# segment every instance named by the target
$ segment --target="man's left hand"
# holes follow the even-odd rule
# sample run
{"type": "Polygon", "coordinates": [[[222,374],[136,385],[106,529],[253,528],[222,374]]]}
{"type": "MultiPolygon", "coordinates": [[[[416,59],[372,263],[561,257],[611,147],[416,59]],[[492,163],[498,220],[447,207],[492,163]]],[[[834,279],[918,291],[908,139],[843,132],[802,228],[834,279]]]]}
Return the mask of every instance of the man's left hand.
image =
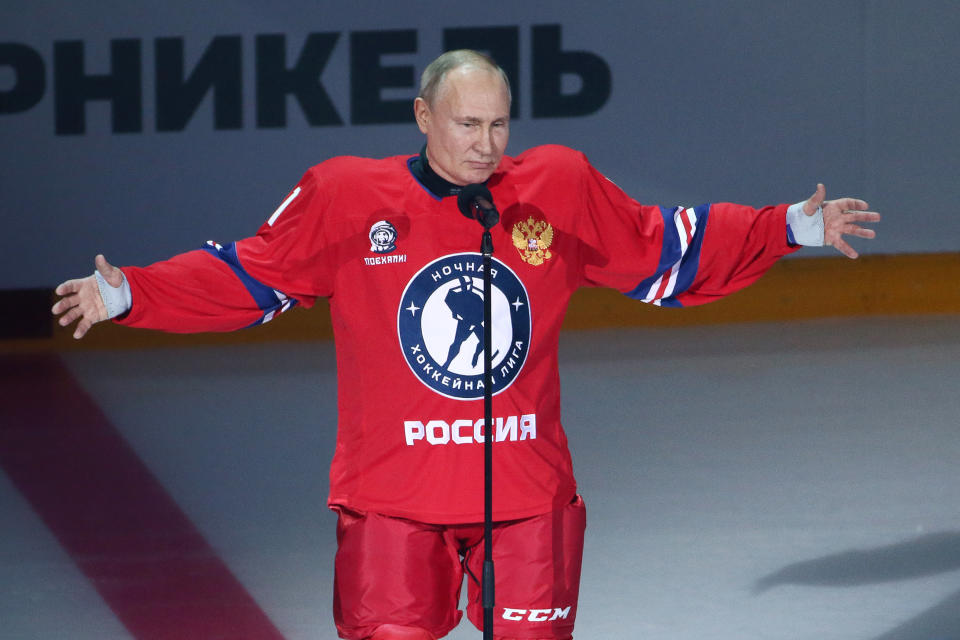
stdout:
{"type": "Polygon", "coordinates": [[[872,240],[876,235],[875,231],[861,227],[858,223],[869,222],[876,222],[880,220],[880,214],[868,210],[868,204],[862,200],[851,198],[843,198],[825,201],[826,190],[823,184],[818,184],[815,194],[803,204],[804,213],[809,216],[815,215],[818,209],[822,207],[824,227],[824,244],[833,247],[851,259],[857,258],[859,254],[844,240],[843,235],[851,235],[872,240]]]}

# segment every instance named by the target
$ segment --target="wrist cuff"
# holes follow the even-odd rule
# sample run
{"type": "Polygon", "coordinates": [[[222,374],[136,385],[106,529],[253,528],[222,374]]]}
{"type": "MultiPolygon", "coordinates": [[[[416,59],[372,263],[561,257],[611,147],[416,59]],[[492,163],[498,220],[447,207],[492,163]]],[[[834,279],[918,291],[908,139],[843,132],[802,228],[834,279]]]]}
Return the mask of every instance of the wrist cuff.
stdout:
{"type": "Polygon", "coordinates": [[[128,312],[132,305],[132,296],[130,286],[122,272],[123,281],[121,285],[117,287],[111,286],[97,270],[94,273],[101,297],[107,309],[107,319],[111,319],[128,312]]]}
{"type": "Polygon", "coordinates": [[[822,205],[817,210],[813,215],[807,215],[803,210],[804,201],[789,206],[786,213],[787,233],[792,242],[804,246],[824,246],[824,227],[822,205]]]}

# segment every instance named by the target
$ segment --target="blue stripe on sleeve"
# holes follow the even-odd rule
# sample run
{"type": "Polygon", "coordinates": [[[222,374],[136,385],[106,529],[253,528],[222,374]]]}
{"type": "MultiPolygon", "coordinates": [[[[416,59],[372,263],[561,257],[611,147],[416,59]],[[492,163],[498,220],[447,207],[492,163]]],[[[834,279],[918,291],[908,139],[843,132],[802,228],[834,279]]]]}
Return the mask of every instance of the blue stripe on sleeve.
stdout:
{"type": "Polygon", "coordinates": [[[673,294],[660,303],[664,306],[682,306],[674,297],[686,291],[693,283],[698,271],[702,245],[708,218],[710,205],[704,204],[694,208],[697,220],[697,227],[692,240],[683,258],[673,294]]]}
{"type": "Polygon", "coordinates": [[[668,291],[668,295],[659,301],[660,306],[675,307],[684,306],[675,298],[691,286],[697,274],[704,233],[707,223],[710,205],[704,204],[694,208],[696,226],[692,240],[682,255],[680,238],[675,218],[678,211],[685,211],[685,207],[677,207],[670,209],[659,207],[664,223],[664,231],[661,253],[656,272],[651,276],[645,279],[633,290],[625,294],[630,297],[641,300],[648,299],[657,293],[654,287],[660,288],[660,278],[668,274],[672,267],[679,261],[680,267],[672,290],[668,291]]]}
{"type": "Polygon", "coordinates": [[[629,297],[642,300],[650,294],[650,289],[659,279],[680,257],[680,240],[673,219],[676,208],[668,210],[663,207],[658,207],[664,222],[664,229],[660,259],[655,273],[641,282],[636,288],[625,294],[629,297]]]}
{"type": "Polygon", "coordinates": [[[264,312],[262,317],[248,326],[254,326],[269,321],[277,314],[287,310],[298,304],[297,300],[290,298],[268,286],[261,283],[248,274],[240,262],[237,254],[235,242],[224,247],[209,240],[202,248],[228,265],[250,294],[260,309],[264,312]]]}

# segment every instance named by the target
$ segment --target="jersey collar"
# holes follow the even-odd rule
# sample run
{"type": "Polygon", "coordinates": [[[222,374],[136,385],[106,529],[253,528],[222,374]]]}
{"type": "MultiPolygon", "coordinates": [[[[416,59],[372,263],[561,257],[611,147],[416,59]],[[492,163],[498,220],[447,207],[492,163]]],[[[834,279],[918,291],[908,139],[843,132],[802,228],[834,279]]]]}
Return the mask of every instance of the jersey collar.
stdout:
{"type": "Polygon", "coordinates": [[[408,159],[408,167],[415,179],[435,198],[439,200],[445,197],[458,195],[463,187],[454,184],[439,176],[430,165],[426,153],[426,145],[424,145],[419,154],[408,159]]]}

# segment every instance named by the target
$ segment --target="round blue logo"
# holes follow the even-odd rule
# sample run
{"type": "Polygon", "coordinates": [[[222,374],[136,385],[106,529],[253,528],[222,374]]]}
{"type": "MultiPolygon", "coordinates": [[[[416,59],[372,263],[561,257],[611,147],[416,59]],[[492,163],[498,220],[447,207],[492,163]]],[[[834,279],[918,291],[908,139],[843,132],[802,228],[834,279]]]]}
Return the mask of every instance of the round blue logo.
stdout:
{"type": "MultiPolygon", "coordinates": [[[[404,356],[413,373],[426,385],[436,392],[449,398],[467,400],[482,398],[484,393],[483,259],[479,253],[463,253],[445,256],[431,262],[414,275],[404,291],[398,311],[398,334],[404,356]]],[[[495,395],[510,386],[519,373],[528,355],[531,331],[531,312],[526,289],[513,271],[503,263],[493,258],[491,267],[492,337],[492,390],[495,395]]]]}

